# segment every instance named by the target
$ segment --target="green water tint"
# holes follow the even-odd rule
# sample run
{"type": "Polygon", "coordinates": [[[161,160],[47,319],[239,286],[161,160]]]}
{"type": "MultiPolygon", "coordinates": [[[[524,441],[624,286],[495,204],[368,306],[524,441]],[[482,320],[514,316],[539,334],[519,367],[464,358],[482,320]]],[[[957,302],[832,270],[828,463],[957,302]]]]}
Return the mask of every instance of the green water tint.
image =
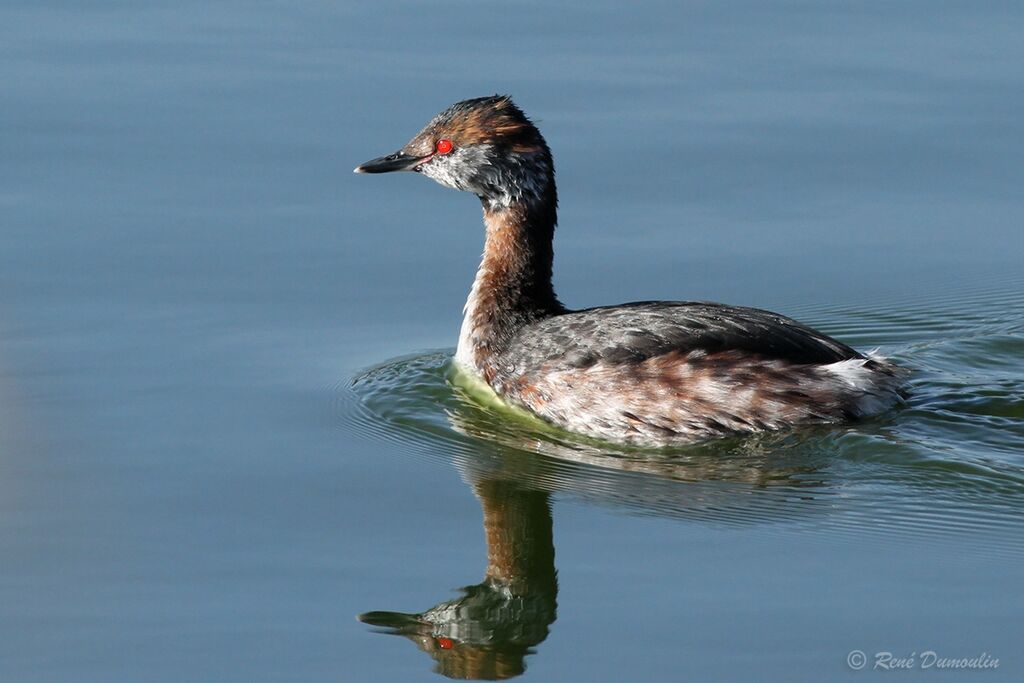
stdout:
{"type": "Polygon", "coordinates": [[[1018,314],[1019,303],[980,298],[969,315],[956,317],[947,310],[916,313],[911,306],[860,319],[857,313],[832,311],[821,326],[826,332],[845,331],[864,348],[880,340],[883,353],[914,370],[907,405],[871,421],[711,441],[680,448],[651,450],[603,443],[561,431],[500,400],[488,387],[452,366],[450,351],[405,357],[368,370],[351,383],[354,422],[360,432],[406,444],[410,451],[451,461],[469,482],[496,475],[523,486],[642,513],[702,520],[717,524],[778,524],[854,534],[898,535],[908,530],[921,539],[941,540],[954,535],[971,535],[989,552],[1017,552],[1024,546],[1020,511],[1024,501],[1024,392],[1020,353],[1024,345],[1018,314]]]}
{"type": "Polygon", "coordinates": [[[350,385],[359,408],[355,424],[375,437],[403,442],[413,451],[452,462],[481,504],[488,557],[483,580],[419,612],[369,611],[358,618],[384,633],[405,637],[433,660],[435,671],[451,678],[506,679],[525,673],[527,656],[542,646],[557,616],[558,588],[551,497],[566,496],[642,514],[677,518],[696,523],[843,535],[900,543],[949,544],[960,552],[1018,558],[1022,551],[1024,472],[1021,468],[1021,381],[1013,378],[1013,363],[993,352],[1017,350],[1017,337],[993,336],[986,345],[977,338],[919,345],[901,360],[918,371],[907,406],[870,422],[719,440],[682,448],[651,450],[601,443],[556,429],[522,410],[507,405],[481,381],[457,369],[447,351],[410,356],[377,366],[361,375],[350,385]],[[975,374],[950,371],[948,364],[967,346],[982,347],[985,361],[956,367],[985,368],[985,382],[975,374]]]}
{"type": "Polygon", "coordinates": [[[1024,413],[1024,74],[1023,3],[705,3],[540,3],[517,3],[498,30],[485,3],[407,3],[387,13],[374,3],[123,3],[100,1],[4,4],[0,282],[0,681],[428,681],[434,660],[401,637],[381,638],[353,616],[384,609],[420,639],[423,624],[409,617],[448,603],[471,634],[457,644],[423,641],[450,675],[508,676],[527,666],[525,681],[830,680],[843,678],[849,651],[1000,657],[1003,665],[977,679],[1021,681],[1024,413]],[[562,212],[555,245],[556,289],[570,307],[651,298],[693,298],[764,307],[794,317],[864,351],[876,347],[914,370],[908,406],[873,422],[652,452],[619,450],[523,423],[468,395],[448,375],[449,352],[390,359],[453,344],[483,238],[478,203],[414,175],[372,179],[349,174],[356,162],[400,146],[429,115],[458,98],[508,91],[537,119],[556,156],[562,212]],[[539,588],[509,587],[509,601],[488,587],[482,523],[494,503],[523,510],[514,534],[539,588]],[[543,537],[549,523],[559,586],[554,623],[543,537]],[[475,618],[497,606],[508,619],[475,618]]]}

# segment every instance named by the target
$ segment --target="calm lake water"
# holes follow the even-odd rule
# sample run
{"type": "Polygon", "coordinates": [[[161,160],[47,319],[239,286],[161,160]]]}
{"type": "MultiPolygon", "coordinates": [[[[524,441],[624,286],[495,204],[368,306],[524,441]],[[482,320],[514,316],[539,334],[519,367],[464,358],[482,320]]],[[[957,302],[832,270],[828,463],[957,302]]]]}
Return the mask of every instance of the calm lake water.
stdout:
{"type": "Polygon", "coordinates": [[[1022,680],[1024,671],[1024,115],[1024,7],[1017,3],[568,3],[391,3],[4,3],[0,12],[0,681],[404,681],[517,676],[540,681],[875,679],[876,652],[911,658],[916,678],[1022,680]],[[598,448],[520,424],[468,393],[449,370],[462,308],[483,241],[478,201],[415,176],[354,177],[354,164],[398,148],[434,113],[458,99],[506,91],[539,123],[556,155],[562,205],[556,244],[556,288],[570,307],[645,299],[702,299],[765,307],[793,316],[864,350],[876,348],[914,370],[908,406],[871,423],[711,444],[665,453],[598,448]],[[943,674],[925,666],[927,650],[942,658],[997,658],[998,668],[943,674]],[[864,652],[865,671],[848,666],[852,650],[864,652]]]}

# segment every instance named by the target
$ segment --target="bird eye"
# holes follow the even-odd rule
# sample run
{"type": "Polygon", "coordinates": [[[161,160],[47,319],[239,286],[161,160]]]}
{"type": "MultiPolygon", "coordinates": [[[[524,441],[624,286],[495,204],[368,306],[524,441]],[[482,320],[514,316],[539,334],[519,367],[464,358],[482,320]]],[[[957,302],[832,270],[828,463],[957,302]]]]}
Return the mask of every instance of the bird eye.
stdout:
{"type": "Polygon", "coordinates": [[[453,149],[453,145],[451,141],[447,139],[442,139],[437,141],[436,146],[436,152],[442,155],[450,153],[453,149]]]}

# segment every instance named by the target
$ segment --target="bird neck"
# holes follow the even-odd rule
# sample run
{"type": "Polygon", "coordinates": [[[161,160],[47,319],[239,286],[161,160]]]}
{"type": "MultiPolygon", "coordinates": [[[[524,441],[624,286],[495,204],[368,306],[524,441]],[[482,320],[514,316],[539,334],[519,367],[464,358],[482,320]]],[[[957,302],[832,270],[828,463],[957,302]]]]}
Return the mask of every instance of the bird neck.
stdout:
{"type": "Polygon", "coordinates": [[[481,373],[489,380],[490,362],[506,349],[513,336],[525,325],[564,311],[555,294],[552,283],[553,237],[557,218],[554,186],[552,182],[547,196],[502,205],[484,200],[484,221],[486,228],[486,242],[483,256],[464,310],[464,317],[456,358],[459,363],[481,373]]]}
{"type": "Polygon", "coordinates": [[[497,479],[486,479],[474,484],[474,490],[483,507],[488,561],[486,578],[508,587],[514,595],[538,597],[550,602],[552,612],[557,591],[557,579],[551,510],[548,492],[527,489],[516,483],[497,479]]]}

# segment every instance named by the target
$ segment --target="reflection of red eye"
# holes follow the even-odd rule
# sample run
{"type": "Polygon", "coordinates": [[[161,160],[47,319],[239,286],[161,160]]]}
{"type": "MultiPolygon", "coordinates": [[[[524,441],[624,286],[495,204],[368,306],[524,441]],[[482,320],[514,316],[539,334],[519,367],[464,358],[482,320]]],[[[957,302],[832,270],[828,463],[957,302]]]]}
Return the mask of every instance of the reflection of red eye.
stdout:
{"type": "Polygon", "coordinates": [[[451,141],[446,139],[440,139],[436,144],[436,149],[437,153],[442,155],[450,153],[453,149],[453,145],[451,141]]]}

